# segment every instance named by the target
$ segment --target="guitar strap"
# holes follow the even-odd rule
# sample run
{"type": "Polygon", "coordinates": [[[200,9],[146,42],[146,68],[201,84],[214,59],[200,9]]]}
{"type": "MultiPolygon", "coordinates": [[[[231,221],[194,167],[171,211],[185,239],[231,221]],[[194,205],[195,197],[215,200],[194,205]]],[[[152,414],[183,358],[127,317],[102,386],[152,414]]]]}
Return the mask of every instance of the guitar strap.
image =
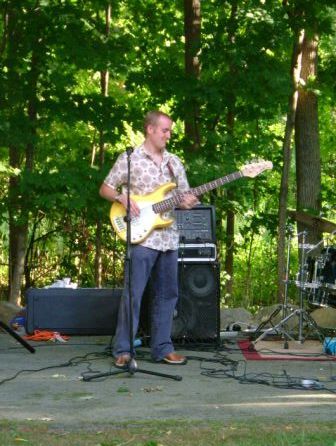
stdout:
{"type": "Polygon", "coordinates": [[[171,160],[169,158],[167,165],[169,172],[172,178],[172,180],[174,180],[175,182],[176,179],[173,168],[171,164],[171,160]]]}

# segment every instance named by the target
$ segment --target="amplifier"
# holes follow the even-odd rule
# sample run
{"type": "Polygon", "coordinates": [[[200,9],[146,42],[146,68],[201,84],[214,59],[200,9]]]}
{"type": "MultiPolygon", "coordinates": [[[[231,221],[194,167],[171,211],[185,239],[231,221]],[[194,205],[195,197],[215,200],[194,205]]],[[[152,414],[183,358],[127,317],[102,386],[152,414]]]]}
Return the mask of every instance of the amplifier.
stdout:
{"type": "Polygon", "coordinates": [[[114,335],[117,322],[118,309],[123,289],[94,288],[80,288],[76,289],[66,288],[29,288],[25,294],[27,307],[26,330],[28,334],[32,334],[36,330],[49,330],[56,331],[62,334],[77,335],[114,335]]]}
{"type": "Polygon", "coordinates": [[[212,262],[216,261],[217,257],[217,253],[216,246],[214,243],[180,243],[178,251],[178,262],[199,262],[201,261],[206,262],[212,262]]]}
{"type": "Polygon", "coordinates": [[[199,242],[216,242],[216,234],[215,227],[216,229],[215,214],[215,207],[211,205],[199,205],[190,210],[178,209],[180,208],[175,209],[175,215],[177,227],[180,234],[180,242],[186,243],[188,242],[192,243],[199,242]]]}

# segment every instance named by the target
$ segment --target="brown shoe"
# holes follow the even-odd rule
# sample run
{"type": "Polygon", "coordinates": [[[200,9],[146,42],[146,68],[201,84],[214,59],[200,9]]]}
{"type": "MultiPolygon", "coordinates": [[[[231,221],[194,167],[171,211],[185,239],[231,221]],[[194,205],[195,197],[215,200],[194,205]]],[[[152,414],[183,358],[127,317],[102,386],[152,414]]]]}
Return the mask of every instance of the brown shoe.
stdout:
{"type": "Polygon", "coordinates": [[[125,368],[130,361],[130,355],[126,354],[122,355],[121,355],[115,359],[115,367],[120,368],[125,368]]]}
{"type": "Polygon", "coordinates": [[[187,358],[184,356],[180,355],[175,352],[170,352],[172,353],[167,354],[163,359],[164,362],[175,365],[183,365],[187,363],[187,358]]]}

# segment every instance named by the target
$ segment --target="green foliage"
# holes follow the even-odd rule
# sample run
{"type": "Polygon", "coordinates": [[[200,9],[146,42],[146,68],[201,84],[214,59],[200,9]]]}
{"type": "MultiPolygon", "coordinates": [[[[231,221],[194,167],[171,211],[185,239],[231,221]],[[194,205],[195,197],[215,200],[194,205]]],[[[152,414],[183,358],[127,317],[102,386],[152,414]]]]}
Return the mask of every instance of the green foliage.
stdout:
{"type": "MultiPolygon", "coordinates": [[[[185,160],[191,186],[196,186],[235,171],[256,157],[273,161],[274,169],[252,180],[242,179],[203,197],[202,201],[215,204],[217,213],[217,231],[221,262],[225,257],[226,217],[228,210],[234,210],[236,217],[234,272],[234,295],[224,299],[226,304],[252,307],[272,302],[275,297],[277,212],[282,162],[282,143],[290,86],[289,70],[295,30],[315,24],[320,37],[320,72],[312,87],[319,91],[320,134],[322,166],[322,207],[325,218],[335,218],[335,63],[335,8],[332,1],[304,2],[300,0],[292,2],[264,1],[238,2],[234,15],[232,2],[213,0],[201,4],[202,24],[200,53],[201,73],[199,79],[187,80],[184,64],[184,19],[183,2],[145,0],[112,2],[110,32],[106,34],[105,9],[108,3],[97,0],[82,1],[66,0],[59,2],[29,0],[25,2],[1,2],[0,47],[0,176],[3,187],[0,192],[1,256],[0,281],[5,287],[8,259],[8,220],[13,213],[19,218],[29,213],[26,281],[39,287],[65,275],[85,286],[95,286],[94,269],[97,219],[102,222],[102,266],[104,284],[122,284],[123,246],[113,236],[108,218],[109,204],[98,197],[98,189],[115,157],[131,143],[138,142],[144,113],[149,109],[162,107],[171,114],[176,124],[176,132],[169,147],[185,160]],[[201,149],[192,154],[183,133],[186,104],[198,103],[201,149]],[[109,91],[106,97],[101,92],[101,71],[109,71],[109,91]],[[100,163],[98,153],[103,143],[105,160],[100,163]],[[228,124],[228,113],[234,114],[233,129],[228,124]],[[17,160],[9,159],[9,147],[17,156],[17,160]],[[9,179],[17,185],[9,194],[9,179]],[[26,164],[27,154],[31,156],[32,166],[26,164]],[[14,191],[18,200],[11,200],[14,191]]],[[[293,161],[290,174],[289,207],[295,207],[295,166],[293,161]]],[[[227,276],[222,262],[222,276],[227,276]]]]}

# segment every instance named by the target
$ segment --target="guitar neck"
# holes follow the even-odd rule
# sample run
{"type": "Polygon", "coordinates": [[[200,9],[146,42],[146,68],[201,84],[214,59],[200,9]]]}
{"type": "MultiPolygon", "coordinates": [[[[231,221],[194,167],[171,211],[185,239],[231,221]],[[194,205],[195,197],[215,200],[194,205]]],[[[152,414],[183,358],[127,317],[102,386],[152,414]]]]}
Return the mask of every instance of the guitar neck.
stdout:
{"type": "MultiPolygon", "coordinates": [[[[231,182],[244,176],[242,172],[238,171],[228,175],[204,184],[200,186],[191,189],[188,191],[196,196],[201,195],[205,193],[218,187],[231,182]]],[[[180,204],[183,199],[184,193],[177,193],[171,197],[154,204],[153,209],[155,213],[160,213],[165,212],[172,209],[180,204]]]]}

